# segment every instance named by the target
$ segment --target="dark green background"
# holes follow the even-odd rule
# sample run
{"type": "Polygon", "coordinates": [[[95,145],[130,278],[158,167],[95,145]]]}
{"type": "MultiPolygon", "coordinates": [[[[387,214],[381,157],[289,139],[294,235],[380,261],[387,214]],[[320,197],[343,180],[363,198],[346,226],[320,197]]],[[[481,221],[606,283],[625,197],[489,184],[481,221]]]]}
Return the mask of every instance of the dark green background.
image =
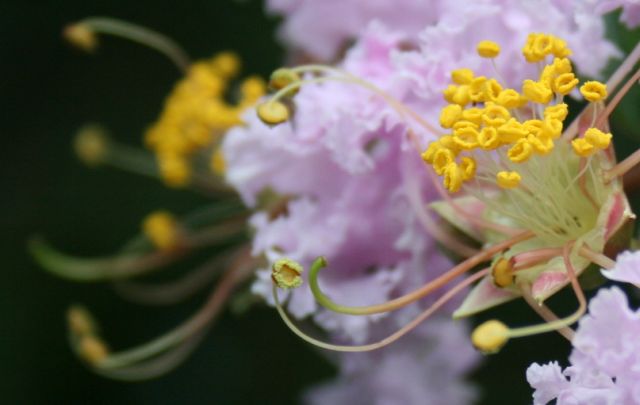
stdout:
{"type": "MultiPolygon", "coordinates": [[[[240,318],[227,313],[192,357],[176,371],[155,381],[136,384],[117,383],[95,376],[73,357],[67,345],[64,312],[70,303],[86,303],[101,321],[108,341],[116,349],[142,342],[176,325],[198,307],[204,296],[175,307],[147,308],[124,302],[105,285],[74,285],[43,273],[25,253],[25,242],[33,233],[42,233],[59,248],[81,255],[109,254],[138,229],[140,219],[154,208],[165,208],[181,214],[207,202],[203,198],[185,191],[172,191],[150,180],[108,169],[89,170],[76,161],[69,147],[73,132],[85,121],[98,121],[109,127],[117,140],[139,146],[142,131],[156,116],[179,73],[167,60],[150,50],[117,39],[105,38],[97,55],[89,56],[69,47],[59,39],[63,25],[90,15],[112,16],[142,24],[166,34],[183,44],[194,58],[207,57],[220,50],[233,49],[243,57],[246,72],[265,75],[282,61],[283,53],[273,39],[274,20],[263,15],[261,2],[204,1],[178,2],[136,1],[87,2],[83,1],[47,2],[0,1],[0,85],[1,149],[0,254],[0,403],[245,403],[296,403],[304,386],[332,375],[332,367],[320,356],[292,335],[269,308],[259,308],[240,318]]],[[[552,359],[565,359],[569,348],[563,338],[553,334],[514,341],[472,376],[484,390],[483,404],[530,404],[530,392],[523,373],[531,361],[545,362],[552,359]]],[[[491,313],[512,324],[527,324],[538,320],[519,302],[491,313]]],[[[633,128],[635,101],[625,114],[619,114],[622,153],[626,156],[637,143],[625,128],[633,128]]],[[[573,309],[573,298],[567,294],[557,299],[573,309]]]]}

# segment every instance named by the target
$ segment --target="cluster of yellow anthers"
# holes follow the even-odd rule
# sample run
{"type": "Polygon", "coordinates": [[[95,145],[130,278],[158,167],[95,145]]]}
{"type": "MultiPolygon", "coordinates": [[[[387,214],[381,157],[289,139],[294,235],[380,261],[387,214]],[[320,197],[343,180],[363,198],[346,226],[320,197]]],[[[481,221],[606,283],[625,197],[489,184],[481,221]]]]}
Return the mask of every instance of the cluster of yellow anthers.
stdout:
{"type": "MultiPolygon", "coordinates": [[[[579,82],[572,70],[571,62],[566,57],[571,54],[564,41],[551,35],[530,33],[522,52],[527,62],[539,64],[552,60],[541,68],[538,80],[523,80],[521,92],[511,88],[506,88],[495,78],[476,76],[472,70],[465,68],[454,70],[451,75],[453,83],[444,90],[444,97],[449,104],[443,108],[440,117],[441,126],[452,131],[430,144],[422,156],[423,160],[432,166],[437,174],[443,176],[444,186],[451,192],[457,192],[464,182],[475,179],[480,151],[495,151],[496,162],[489,165],[483,165],[501,188],[509,189],[519,186],[522,177],[517,167],[536,155],[547,155],[554,149],[555,141],[562,133],[564,121],[568,114],[568,105],[562,102],[564,96],[573,91],[579,82]]],[[[599,150],[607,148],[611,140],[611,134],[604,133],[596,128],[589,128],[583,137],[572,141],[573,150],[581,157],[587,157],[599,150]]],[[[580,92],[588,101],[598,103],[607,97],[606,86],[600,82],[589,81],[580,86],[580,92]]],[[[478,54],[485,58],[495,58],[500,52],[499,44],[489,41],[481,41],[477,48],[478,54]]]]}
{"type": "MultiPolygon", "coordinates": [[[[262,79],[255,77],[248,77],[240,83],[238,90],[239,94],[237,103],[228,102],[227,97],[232,98],[228,92],[229,84],[239,72],[240,63],[236,54],[225,52],[217,55],[211,59],[194,63],[189,67],[186,77],[177,84],[167,99],[159,120],[149,128],[145,137],[146,145],[156,153],[161,175],[167,185],[178,187],[186,185],[190,181],[192,165],[191,159],[196,152],[215,148],[220,135],[227,129],[241,122],[241,115],[244,110],[254,105],[265,92],[265,85],[262,79]]],[[[224,161],[220,151],[216,149],[209,164],[214,173],[221,174],[224,170],[224,161]]]]}

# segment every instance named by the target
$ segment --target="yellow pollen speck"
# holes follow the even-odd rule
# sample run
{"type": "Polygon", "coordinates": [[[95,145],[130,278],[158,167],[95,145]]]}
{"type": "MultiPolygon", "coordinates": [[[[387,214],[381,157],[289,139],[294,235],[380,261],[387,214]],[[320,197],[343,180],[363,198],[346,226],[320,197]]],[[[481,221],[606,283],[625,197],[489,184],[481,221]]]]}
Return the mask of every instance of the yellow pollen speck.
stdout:
{"type": "Polygon", "coordinates": [[[85,24],[79,23],[66,26],[63,32],[63,36],[69,43],[86,52],[94,52],[98,45],[98,39],[96,33],[85,24]]]}
{"type": "Polygon", "coordinates": [[[455,162],[451,162],[445,167],[444,174],[443,183],[445,188],[449,191],[453,193],[459,191],[463,181],[463,171],[455,162]]]}
{"type": "Polygon", "coordinates": [[[501,322],[496,320],[490,320],[476,327],[471,336],[472,343],[477,349],[484,353],[494,353],[500,350],[509,339],[509,330],[507,326],[501,322]]]}
{"type": "Polygon", "coordinates": [[[457,104],[450,104],[442,109],[440,117],[440,125],[444,128],[451,128],[460,117],[462,112],[462,107],[457,104]]]}
{"type": "Polygon", "coordinates": [[[607,90],[606,85],[600,82],[596,81],[588,81],[581,86],[580,89],[581,94],[590,102],[597,102],[602,100],[607,97],[607,90]]]}
{"type": "Polygon", "coordinates": [[[278,101],[268,101],[258,105],[256,110],[257,114],[261,121],[268,125],[277,125],[282,123],[288,121],[289,117],[289,111],[287,107],[282,103],[278,101]]]}
{"type": "Polygon", "coordinates": [[[462,85],[466,85],[470,84],[474,77],[474,74],[472,70],[467,68],[460,68],[452,71],[451,76],[452,81],[457,84],[462,85]]]}
{"type": "Polygon", "coordinates": [[[592,144],[583,138],[579,138],[572,141],[572,145],[573,149],[578,156],[585,157],[591,156],[596,150],[593,144],[592,144]]]}
{"type": "Polygon", "coordinates": [[[501,171],[497,173],[496,178],[497,184],[502,188],[507,189],[511,189],[516,187],[520,184],[521,178],[520,174],[514,171],[501,171]]]}
{"type": "Polygon", "coordinates": [[[486,58],[494,58],[498,56],[500,52],[500,46],[496,43],[492,41],[485,40],[478,43],[477,47],[477,51],[480,56],[486,58]]]}
{"type": "Polygon", "coordinates": [[[76,135],[73,142],[73,147],[76,154],[83,162],[89,166],[97,166],[105,160],[109,147],[109,140],[105,130],[100,125],[90,124],[81,128],[76,135]]]}
{"type": "Polygon", "coordinates": [[[96,365],[108,357],[109,353],[108,348],[102,340],[95,336],[88,335],[81,338],[78,344],[78,353],[84,360],[93,365],[96,365]]]}
{"type": "Polygon", "coordinates": [[[286,289],[290,289],[299,287],[303,281],[301,276],[305,269],[297,262],[283,257],[275,262],[272,267],[272,280],[279,288],[286,289]]]}
{"type": "Polygon", "coordinates": [[[599,149],[604,149],[608,148],[611,142],[612,137],[612,133],[606,133],[596,128],[590,128],[585,132],[584,139],[595,147],[599,149]]]}
{"type": "Polygon", "coordinates": [[[67,320],[70,330],[75,336],[89,335],[96,333],[96,327],[94,322],[90,314],[87,309],[79,306],[72,306],[67,312],[67,320]]]}
{"type": "Polygon", "coordinates": [[[155,211],[146,217],[143,222],[142,228],[145,235],[153,244],[158,249],[164,250],[173,248],[178,245],[180,238],[180,233],[175,218],[169,212],[163,211],[155,211]]]}
{"type": "Polygon", "coordinates": [[[499,258],[493,265],[491,271],[493,279],[494,284],[500,288],[504,288],[509,286],[513,284],[514,278],[512,261],[504,258],[499,258]]]}

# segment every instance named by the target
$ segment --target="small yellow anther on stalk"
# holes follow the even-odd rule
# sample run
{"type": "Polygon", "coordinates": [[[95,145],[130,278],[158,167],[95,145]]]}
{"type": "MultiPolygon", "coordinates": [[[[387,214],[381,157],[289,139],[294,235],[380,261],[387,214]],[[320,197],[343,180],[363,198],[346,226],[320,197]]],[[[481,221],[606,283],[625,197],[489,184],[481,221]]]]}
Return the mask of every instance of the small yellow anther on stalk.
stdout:
{"type": "Polygon", "coordinates": [[[513,263],[509,260],[505,258],[499,258],[492,266],[491,272],[493,279],[494,284],[500,288],[504,288],[509,286],[513,284],[514,279],[513,268],[513,263]]]}
{"type": "Polygon", "coordinates": [[[464,175],[463,171],[457,163],[451,162],[446,166],[444,170],[444,174],[443,183],[445,188],[449,191],[453,193],[458,191],[461,187],[463,180],[464,175]]]}
{"type": "Polygon", "coordinates": [[[462,172],[462,180],[466,181],[470,180],[475,177],[476,170],[477,166],[475,159],[471,157],[462,157],[461,159],[460,168],[462,172]]]}
{"type": "Polygon", "coordinates": [[[82,162],[89,166],[96,166],[103,163],[108,152],[109,144],[109,140],[105,130],[100,125],[90,124],[81,128],[76,135],[73,142],[73,147],[76,154],[82,162]]]}
{"type": "Polygon", "coordinates": [[[551,100],[553,96],[553,93],[549,87],[544,83],[534,81],[530,80],[524,80],[522,88],[522,92],[527,99],[533,102],[543,104],[548,104],[551,100]]]}
{"type": "Polygon", "coordinates": [[[500,52],[500,46],[496,43],[492,41],[485,40],[478,43],[477,47],[477,51],[480,56],[486,58],[494,58],[498,56],[500,52]]]}
{"type": "MultiPolygon", "coordinates": [[[[288,68],[279,68],[272,73],[270,77],[268,86],[272,90],[277,91],[282,89],[294,83],[300,83],[301,79],[298,73],[288,68]]],[[[286,96],[290,97],[294,95],[299,91],[299,87],[295,87],[286,94],[286,96]]]]}
{"type": "Polygon", "coordinates": [[[470,84],[474,77],[474,74],[472,70],[467,68],[461,68],[452,71],[451,76],[452,81],[457,84],[462,85],[466,85],[470,84]]]}
{"type": "Polygon", "coordinates": [[[92,365],[97,365],[109,356],[109,351],[105,343],[99,338],[93,335],[87,335],[80,338],[77,349],[80,357],[92,365]]]}
{"type": "Polygon", "coordinates": [[[556,119],[560,121],[564,121],[568,114],[568,105],[564,103],[560,103],[552,106],[546,107],[544,111],[544,117],[547,118],[547,117],[556,119]]]}
{"type": "Polygon", "coordinates": [[[239,57],[233,52],[228,51],[217,54],[211,62],[211,66],[215,69],[217,73],[226,78],[231,77],[237,74],[241,67],[241,63],[239,57]]]}
{"type": "Polygon", "coordinates": [[[553,87],[554,91],[562,95],[566,95],[572,91],[579,82],[573,73],[564,73],[556,77],[553,83],[553,87]]]}
{"type": "Polygon", "coordinates": [[[71,306],[67,312],[67,320],[70,331],[77,336],[92,335],[96,333],[96,325],[88,310],[80,306],[71,306]]]}
{"type": "Polygon", "coordinates": [[[607,90],[606,85],[600,82],[596,81],[588,81],[581,86],[580,89],[581,94],[590,102],[597,102],[602,100],[607,97],[607,90]]]}
{"type": "Polygon", "coordinates": [[[508,158],[513,162],[518,163],[522,163],[528,160],[531,156],[533,152],[533,147],[528,141],[528,140],[523,138],[518,140],[507,152],[508,158]]]}
{"type": "Polygon", "coordinates": [[[509,339],[509,328],[503,323],[497,320],[489,320],[475,328],[471,336],[472,343],[477,349],[486,354],[490,354],[498,352],[506,343],[509,339]]]}
{"type": "Polygon", "coordinates": [[[164,211],[155,211],[149,215],[144,219],[142,227],[144,233],[157,249],[163,250],[170,249],[176,246],[180,239],[180,232],[176,221],[171,213],[164,211]]]}
{"type": "Polygon", "coordinates": [[[288,121],[290,116],[289,111],[286,105],[278,101],[266,101],[266,102],[259,104],[256,109],[257,114],[261,121],[266,124],[271,126],[280,124],[284,122],[288,121]]]}
{"type": "Polygon", "coordinates": [[[593,144],[590,143],[587,139],[583,138],[579,138],[572,141],[572,146],[574,151],[578,156],[585,157],[591,156],[596,150],[593,144]]]}
{"type": "Polygon", "coordinates": [[[440,125],[444,128],[450,128],[460,119],[462,112],[462,107],[457,104],[450,104],[442,109],[440,117],[440,125]]]}
{"type": "Polygon", "coordinates": [[[81,23],[74,23],[66,26],[63,31],[63,37],[72,45],[86,52],[94,52],[98,45],[98,39],[96,34],[88,25],[81,23]]]}
{"type": "Polygon", "coordinates": [[[497,173],[496,178],[497,184],[502,188],[507,189],[511,189],[516,187],[520,184],[521,178],[520,173],[513,171],[501,171],[497,173]]]}
{"type": "Polygon", "coordinates": [[[170,153],[166,154],[162,154],[157,156],[160,174],[165,184],[171,187],[183,187],[188,184],[191,177],[191,169],[189,163],[186,158],[179,154],[175,153],[170,153]]]}
{"type": "Polygon", "coordinates": [[[283,257],[275,262],[272,267],[272,280],[279,288],[286,289],[290,289],[299,287],[303,281],[301,276],[304,271],[304,267],[297,262],[283,257]]]}
{"type": "Polygon", "coordinates": [[[506,89],[502,90],[496,99],[496,103],[508,109],[518,108],[526,104],[526,100],[516,90],[512,89],[506,89]]]}
{"type": "Polygon", "coordinates": [[[612,133],[606,133],[596,128],[590,128],[585,132],[584,139],[595,147],[599,149],[604,149],[608,148],[611,142],[612,137],[612,133]]]}

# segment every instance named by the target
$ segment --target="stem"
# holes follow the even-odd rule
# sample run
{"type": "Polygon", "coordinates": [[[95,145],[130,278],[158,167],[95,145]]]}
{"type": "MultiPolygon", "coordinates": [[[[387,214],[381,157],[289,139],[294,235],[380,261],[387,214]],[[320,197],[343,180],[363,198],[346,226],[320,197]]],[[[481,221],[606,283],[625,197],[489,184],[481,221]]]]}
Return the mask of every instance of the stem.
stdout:
{"type": "Polygon", "coordinates": [[[477,265],[489,259],[497,253],[520,242],[530,239],[534,236],[533,232],[527,231],[514,237],[504,241],[492,247],[482,251],[459,264],[447,272],[412,292],[382,304],[367,306],[345,306],[337,304],[322,292],[318,284],[318,272],[327,264],[325,259],[321,257],[315,260],[311,267],[309,275],[309,281],[310,287],[315,298],[321,305],[335,312],[356,315],[367,315],[392,311],[401,308],[426,296],[437,289],[442,287],[455,278],[468,271],[477,265]]]}
{"type": "Polygon", "coordinates": [[[113,35],[133,41],[156,50],[168,57],[183,73],[187,70],[191,63],[189,58],[184,50],[174,41],[162,34],[144,27],[120,20],[112,18],[102,17],[91,17],[78,22],[81,24],[98,33],[113,35]]]}
{"type": "Polygon", "coordinates": [[[605,182],[610,182],[615,178],[623,175],[638,164],[640,161],[640,148],[633,153],[621,162],[609,170],[604,173],[604,178],[605,182]]]}
{"type": "Polygon", "coordinates": [[[529,268],[533,266],[547,261],[563,253],[561,248],[542,248],[521,253],[513,257],[514,262],[513,269],[515,271],[529,268]]]}
{"type": "Polygon", "coordinates": [[[613,111],[618,105],[624,96],[628,93],[632,86],[636,84],[640,78],[640,68],[634,74],[615,95],[613,99],[609,102],[605,109],[599,116],[597,120],[595,126],[600,129],[604,124],[606,120],[613,111]]]}
{"type": "Polygon", "coordinates": [[[487,275],[490,269],[484,269],[467,278],[452,288],[441,297],[428,308],[410,322],[391,335],[377,342],[369,344],[353,346],[343,345],[336,345],[321,341],[310,336],[303,332],[293,323],[284,310],[280,302],[275,284],[273,285],[272,292],[276,307],[282,319],[289,328],[298,336],[309,343],[321,348],[341,352],[364,352],[378,349],[388,345],[394,342],[412,330],[434,313],[454,296],[472,283],[487,275]]]}
{"type": "MultiPolygon", "coordinates": [[[[523,283],[519,287],[523,297],[527,304],[547,322],[555,322],[559,320],[559,319],[544,303],[540,303],[535,300],[531,294],[531,288],[529,284],[523,283]]],[[[573,338],[575,332],[570,328],[566,326],[556,330],[564,337],[571,342],[573,338]]]]}

